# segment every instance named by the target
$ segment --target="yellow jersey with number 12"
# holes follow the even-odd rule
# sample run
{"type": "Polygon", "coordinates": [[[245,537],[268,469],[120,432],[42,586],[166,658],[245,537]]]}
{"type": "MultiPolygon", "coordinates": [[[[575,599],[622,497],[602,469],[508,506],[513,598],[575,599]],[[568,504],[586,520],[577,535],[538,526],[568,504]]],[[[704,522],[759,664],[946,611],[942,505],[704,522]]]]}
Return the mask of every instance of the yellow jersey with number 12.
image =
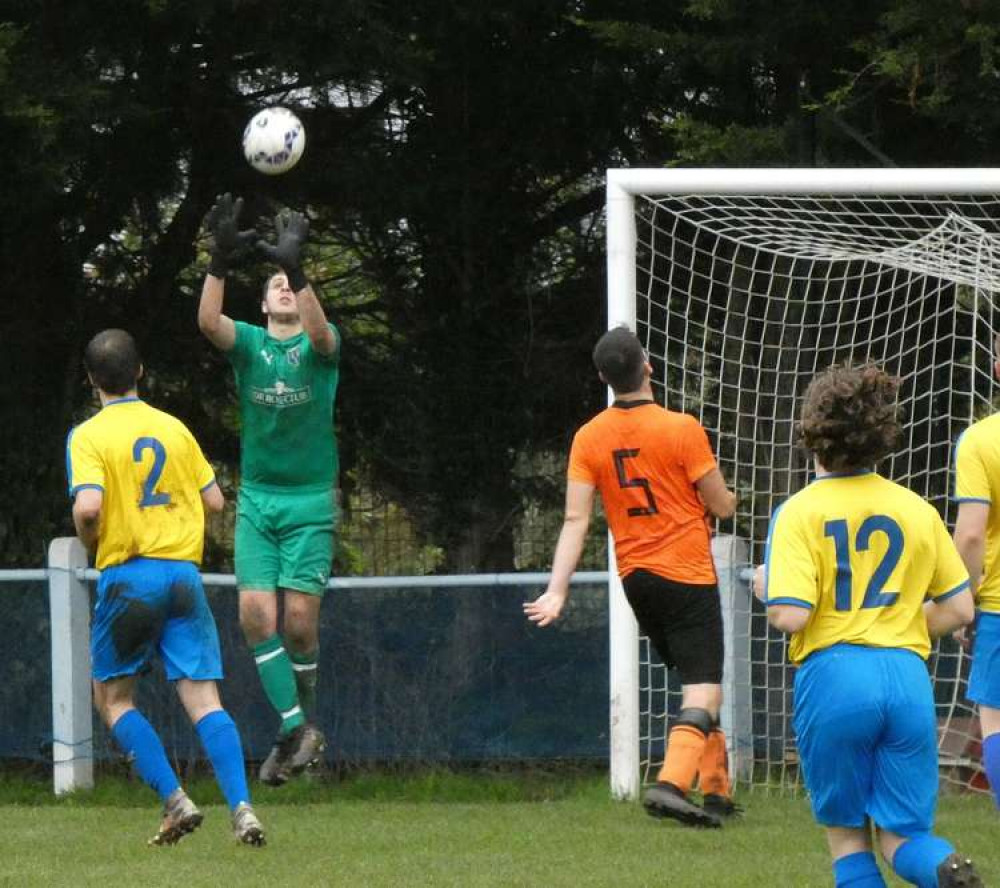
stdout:
{"type": "Polygon", "coordinates": [[[204,540],[204,514],[201,491],[214,483],[214,473],[190,431],[180,420],[135,398],[124,398],[107,403],[95,416],[73,429],[67,438],[67,474],[71,498],[81,489],[96,488],[103,492],[96,567],[101,569],[139,556],[201,563],[204,540]]]}
{"type": "Polygon", "coordinates": [[[798,664],[815,651],[840,643],[911,650],[926,659],[931,647],[922,607],[925,599],[943,599],[968,587],[968,574],[942,520],[935,508],[917,494],[871,471],[821,476],[784,503],[772,516],[765,557],[767,605],[786,604],[809,608],[812,612],[806,626],[790,638],[789,657],[798,664]]]}

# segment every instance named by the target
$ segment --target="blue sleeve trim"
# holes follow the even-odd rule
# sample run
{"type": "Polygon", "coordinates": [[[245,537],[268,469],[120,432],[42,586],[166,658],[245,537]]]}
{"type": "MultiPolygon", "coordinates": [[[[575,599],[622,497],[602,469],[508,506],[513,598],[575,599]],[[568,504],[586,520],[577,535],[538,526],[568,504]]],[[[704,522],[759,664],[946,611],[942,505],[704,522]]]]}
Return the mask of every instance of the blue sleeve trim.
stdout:
{"type": "Polygon", "coordinates": [[[992,501],[989,499],[973,497],[963,497],[953,496],[951,501],[958,503],[968,502],[975,503],[979,503],[987,505],[992,505],[992,501]]]}
{"type": "Polygon", "coordinates": [[[212,480],[200,488],[200,492],[203,492],[207,490],[217,483],[216,479],[213,476],[212,480]]]}
{"type": "Polygon", "coordinates": [[[811,610],[813,609],[813,605],[805,600],[789,597],[769,598],[766,603],[768,607],[779,605],[788,605],[811,610]]]}
{"type": "MultiPolygon", "coordinates": [[[[770,570],[773,536],[778,517],[785,503],[781,503],[773,512],[770,520],[765,545],[764,571],[765,579],[765,590],[767,589],[767,585],[770,578],[770,570]]],[[[767,595],[765,594],[763,603],[767,606],[769,602],[767,595]]]]}
{"type": "Polygon", "coordinates": [[[100,491],[103,493],[104,489],[102,485],[96,484],[80,484],[70,489],[70,496],[72,497],[76,495],[79,491],[89,489],[95,489],[100,491]]]}
{"type": "Polygon", "coordinates": [[[71,487],[72,481],[71,444],[76,428],[70,430],[67,436],[65,448],[65,466],[67,483],[68,495],[72,498],[73,492],[71,487]]]}
{"type": "Polygon", "coordinates": [[[941,602],[961,592],[970,587],[970,580],[967,579],[957,586],[950,590],[932,599],[936,603],[941,602]]]}

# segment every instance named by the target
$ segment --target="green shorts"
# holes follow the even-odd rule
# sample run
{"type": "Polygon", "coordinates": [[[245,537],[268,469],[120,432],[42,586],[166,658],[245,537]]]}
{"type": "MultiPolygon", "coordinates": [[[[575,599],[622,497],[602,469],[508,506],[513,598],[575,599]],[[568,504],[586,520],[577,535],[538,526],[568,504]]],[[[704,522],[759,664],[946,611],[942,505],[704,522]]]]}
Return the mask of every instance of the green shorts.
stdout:
{"type": "Polygon", "coordinates": [[[333,560],[337,511],[334,491],[330,489],[283,492],[267,489],[242,487],[239,494],[235,533],[235,570],[238,589],[271,590],[281,588],[320,596],[325,592],[333,560]]]}

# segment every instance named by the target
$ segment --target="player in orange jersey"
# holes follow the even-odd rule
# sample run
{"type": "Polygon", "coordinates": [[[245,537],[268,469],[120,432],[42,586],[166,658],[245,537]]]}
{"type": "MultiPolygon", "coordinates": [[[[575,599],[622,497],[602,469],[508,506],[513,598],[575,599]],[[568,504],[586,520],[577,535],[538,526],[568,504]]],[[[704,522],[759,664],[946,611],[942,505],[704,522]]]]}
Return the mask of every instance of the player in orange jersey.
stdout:
{"type": "Polygon", "coordinates": [[[596,495],[599,491],[614,542],[617,565],[627,597],[641,629],[666,665],[679,669],[682,686],[682,707],[669,733],[665,760],[656,784],[647,791],[643,804],[652,816],[672,818],[688,825],[718,827],[722,818],[738,811],[731,799],[724,738],[718,720],[722,698],[723,642],[721,607],[710,547],[710,516],[724,519],[734,514],[736,498],[723,479],[703,428],[693,417],[665,409],[654,402],[651,381],[652,369],[637,337],[624,326],[605,332],[594,348],[593,359],[601,380],[613,389],[615,402],[576,432],[570,453],[564,521],[555,552],[551,578],[544,594],[523,606],[528,619],[544,628],[559,617],[570,594],[569,580],[580,559],[596,495]],[[697,775],[703,796],[701,807],[687,798],[697,775]]]}

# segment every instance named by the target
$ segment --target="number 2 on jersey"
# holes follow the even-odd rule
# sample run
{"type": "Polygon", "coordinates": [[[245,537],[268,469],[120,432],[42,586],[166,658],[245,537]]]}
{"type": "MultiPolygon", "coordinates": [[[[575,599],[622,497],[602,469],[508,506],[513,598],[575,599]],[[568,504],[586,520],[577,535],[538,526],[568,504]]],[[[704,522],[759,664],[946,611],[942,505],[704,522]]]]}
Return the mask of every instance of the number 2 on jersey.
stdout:
{"type": "MultiPolygon", "coordinates": [[[[882,533],[888,538],[888,548],[869,579],[860,608],[890,607],[898,598],[898,593],[887,593],[882,591],[896,567],[902,555],[904,543],[903,531],[895,520],[885,515],[872,515],[865,519],[857,531],[854,543],[855,551],[862,552],[867,551],[873,534],[882,533]]],[[[850,611],[852,607],[852,573],[847,521],[842,518],[825,522],[824,535],[833,539],[836,556],[835,607],[836,611],[850,611]]]]}
{"type": "Polygon", "coordinates": [[[142,486],[142,494],[138,505],[142,508],[169,504],[171,500],[169,493],[156,492],[155,488],[161,477],[166,460],[166,452],[164,446],[158,439],[151,437],[140,437],[133,444],[133,461],[141,464],[144,451],[151,450],[153,454],[153,464],[142,486]]]}
{"type": "Polygon", "coordinates": [[[654,515],[658,513],[657,503],[651,489],[649,480],[643,477],[629,478],[626,472],[625,460],[639,455],[638,447],[633,449],[620,449],[613,451],[614,462],[619,485],[623,488],[641,488],[646,494],[647,506],[636,506],[628,508],[627,513],[631,517],[654,515]]]}

